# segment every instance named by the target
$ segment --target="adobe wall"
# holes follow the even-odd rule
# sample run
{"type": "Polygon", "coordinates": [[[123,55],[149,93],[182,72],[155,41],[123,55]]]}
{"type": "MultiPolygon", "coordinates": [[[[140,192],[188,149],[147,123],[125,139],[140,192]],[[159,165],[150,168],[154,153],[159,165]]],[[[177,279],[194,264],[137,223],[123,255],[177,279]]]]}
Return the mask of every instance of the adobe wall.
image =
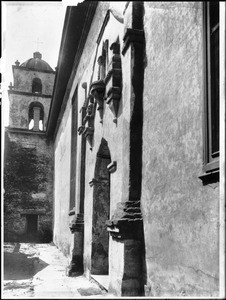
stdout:
{"type": "MultiPolygon", "coordinates": [[[[100,118],[99,111],[96,110],[94,126],[93,146],[91,151],[88,141],[86,144],[86,163],[84,211],[84,218],[85,222],[84,233],[84,267],[86,276],[89,277],[92,273],[91,269],[92,261],[92,249],[91,245],[94,237],[92,234],[94,212],[93,208],[95,187],[90,187],[89,183],[95,176],[95,168],[97,160],[97,155],[103,138],[107,142],[111,157],[111,161],[117,161],[117,169],[115,173],[110,174],[110,218],[115,211],[117,203],[128,200],[129,180],[128,175],[129,171],[129,137],[128,132],[130,116],[130,103],[127,98],[122,97],[120,101],[117,124],[113,122],[114,117],[106,101],[104,101],[103,120],[103,124],[100,123],[100,118]]],[[[80,88],[83,82],[87,82],[88,90],[90,82],[97,80],[98,66],[97,59],[101,54],[103,41],[108,38],[110,46],[119,36],[120,46],[122,50],[123,40],[123,24],[119,23],[111,14],[98,47],[98,50],[96,42],[106,15],[109,3],[100,2],[97,9],[87,40],[81,59],[82,64],[79,65],[77,75],[74,80],[74,88],[79,81],[78,92],[78,109],[80,109],[84,101],[84,89],[80,88]],[[89,57],[89,64],[83,72],[84,60],[86,62],[89,57]],[[81,74],[84,74],[80,80],[81,74]]],[[[115,293],[117,289],[120,296],[121,292],[121,281],[124,270],[124,244],[113,241],[109,234],[109,271],[110,281],[115,282],[117,286],[114,287],[115,293]]],[[[127,68],[122,68],[123,71],[122,78],[129,76],[127,68]]],[[[121,54],[122,65],[125,63],[121,54]]],[[[109,56],[112,54],[109,49],[109,56]]],[[[129,93],[129,86],[126,91],[129,93]]],[[[106,224],[104,229],[107,231],[106,224]]]]}
{"type": "MultiPolygon", "coordinates": [[[[202,7],[201,3],[144,2],[144,27],[146,56],[144,62],[143,121],[143,141],[142,188],[141,207],[143,216],[145,251],[146,279],[145,296],[188,296],[197,295],[204,296],[217,295],[218,283],[218,184],[204,186],[198,177],[202,174],[202,118],[203,106],[202,7]]],[[[79,112],[88,94],[90,83],[97,80],[98,64],[94,63],[101,54],[103,41],[109,38],[109,46],[118,37],[122,51],[124,31],[132,26],[132,2],[128,3],[123,24],[111,16],[103,32],[98,49],[96,43],[110,2],[99,2],[73,82],[65,110],[59,121],[60,125],[55,139],[55,228],[54,241],[65,254],[71,257],[76,244],[76,235],[71,234],[69,229],[70,191],[70,178],[71,102],[76,88],[79,112]],[[82,86],[83,82],[87,84],[87,92],[82,86]]],[[[118,202],[128,202],[131,191],[131,183],[129,175],[131,171],[131,140],[129,135],[131,128],[135,97],[133,87],[135,83],[131,81],[131,66],[134,60],[134,49],[129,48],[125,55],[121,55],[123,86],[118,115],[117,124],[113,122],[113,115],[105,100],[103,114],[103,124],[100,123],[99,111],[95,113],[93,144],[86,143],[84,214],[84,270],[87,277],[91,276],[92,254],[93,203],[94,189],[89,183],[95,176],[95,166],[102,139],[106,140],[112,161],[117,161],[117,171],[110,175],[110,219],[114,213],[118,202]]],[[[144,270],[140,267],[139,254],[143,251],[139,239],[135,242],[131,239],[119,241],[109,238],[109,265],[110,291],[118,296],[136,294],[137,277],[142,277],[144,270]]],[[[81,196],[79,189],[81,178],[80,162],[82,137],[78,134],[77,147],[77,159],[75,213],[79,213],[81,196]]],[[[81,126],[81,113],[78,113],[78,126],[81,126]]]]}
{"type": "Polygon", "coordinates": [[[53,152],[52,145],[48,142],[43,134],[38,134],[18,132],[6,128],[5,136],[4,179],[4,240],[8,242],[18,242],[27,241],[26,230],[26,214],[38,214],[38,236],[36,242],[52,242],[53,194],[53,152]]]}
{"type": "Polygon", "coordinates": [[[218,207],[219,189],[218,184],[203,186],[202,181],[198,178],[202,173],[203,137],[202,132],[203,94],[203,37],[202,2],[144,2],[145,6],[144,26],[146,45],[146,62],[144,86],[143,163],[142,207],[146,250],[146,259],[147,273],[146,296],[214,296],[218,296],[219,250],[218,231],[219,223],[218,207]]]}
{"type": "Polygon", "coordinates": [[[47,98],[46,98],[39,96],[31,95],[19,94],[15,94],[12,92],[13,93],[9,93],[10,109],[9,116],[10,116],[9,121],[9,126],[12,127],[25,129],[29,129],[29,114],[28,109],[29,105],[33,102],[39,102],[43,105],[44,111],[44,128],[42,129],[46,130],[46,128],[49,112],[51,100],[51,97],[47,98]]]}
{"type": "MultiPolygon", "coordinates": [[[[78,68],[64,113],[55,140],[55,168],[56,172],[55,183],[55,212],[56,212],[54,232],[55,232],[54,241],[66,255],[72,255],[73,248],[76,247],[76,239],[73,243],[73,236],[69,231],[69,219],[68,215],[69,207],[70,175],[70,129],[71,103],[76,87],[78,87],[78,111],[81,109],[88,94],[90,83],[97,80],[98,66],[97,59],[101,54],[103,41],[109,38],[109,47],[119,37],[121,50],[122,49],[123,25],[111,16],[99,45],[98,50],[96,42],[105,18],[109,4],[108,2],[100,2],[97,9],[80,61],[78,68]],[[87,84],[87,94],[82,86],[85,81],[87,84]],[[115,28],[114,32],[111,28],[115,28]]],[[[111,161],[117,161],[117,171],[111,175],[110,192],[110,217],[115,212],[117,202],[128,200],[129,180],[128,176],[129,164],[129,137],[128,133],[130,116],[131,111],[129,99],[122,97],[120,103],[117,124],[113,122],[114,117],[108,105],[104,103],[103,125],[100,122],[100,116],[97,110],[95,114],[93,148],[86,142],[85,188],[84,209],[84,218],[85,222],[84,231],[84,270],[87,277],[91,275],[91,268],[93,205],[94,189],[88,184],[94,178],[97,153],[100,147],[102,139],[106,140],[110,151],[111,161]]],[[[124,262],[123,258],[124,254],[124,243],[120,247],[114,242],[110,238],[110,242],[109,257],[111,257],[110,275],[119,285],[119,294],[121,289],[121,279],[123,275],[124,262]],[[120,250],[119,256],[114,254],[120,250]],[[121,268],[121,273],[117,268],[121,268]]],[[[80,173],[81,141],[82,137],[78,135],[77,163],[75,213],[79,213],[80,190],[79,192],[80,173]]],[[[129,78],[128,70],[124,67],[123,72],[123,76],[129,78]]],[[[81,114],[78,113],[78,127],[81,122],[81,114]]],[[[130,93],[129,86],[126,93],[130,93]]],[[[106,232],[107,227],[104,224],[106,232]]]]}
{"type": "Polygon", "coordinates": [[[55,74],[54,72],[51,73],[32,70],[21,67],[17,67],[13,66],[14,80],[14,89],[18,91],[21,91],[32,92],[32,82],[34,78],[38,78],[41,80],[42,84],[42,94],[48,95],[52,96],[54,82],[55,74]]]}
{"type": "Polygon", "coordinates": [[[57,247],[67,256],[71,254],[71,250],[70,249],[72,242],[73,235],[71,233],[69,227],[69,218],[68,214],[70,209],[70,175],[71,157],[70,159],[71,151],[71,106],[69,101],[68,105],[61,123],[56,140],[54,146],[55,157],[54,168],[55,171],[54,184],[55,205],[54,210],[54,238],[53,240],[57,247]]]}

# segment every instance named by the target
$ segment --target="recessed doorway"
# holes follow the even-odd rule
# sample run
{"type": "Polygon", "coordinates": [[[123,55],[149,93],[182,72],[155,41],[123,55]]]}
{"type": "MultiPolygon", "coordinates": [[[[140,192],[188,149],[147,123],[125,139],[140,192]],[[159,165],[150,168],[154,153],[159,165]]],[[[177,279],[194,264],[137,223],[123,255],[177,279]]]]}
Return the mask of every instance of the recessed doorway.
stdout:
{"type": "Polygon", "coordinates": [[[38,234],[38,215],[36,214],[27,214],[26,217],[26,236],[27,242],[37,242],[38,234]]]}
{"type": "Polygon", "coordinates": [[[95,181],[93,193],[93,210],[92,233],[92,243],[91,266],[91,275],[108,275],[109,271],[108,272],[109,266],[108,262],[109,256],[109,234],[105,222],[109,219],[110,215],[110,174],[107,168],[111,161],[110,152],[106,141],[103,138],[97,155],[94,175],[95,181]]]}

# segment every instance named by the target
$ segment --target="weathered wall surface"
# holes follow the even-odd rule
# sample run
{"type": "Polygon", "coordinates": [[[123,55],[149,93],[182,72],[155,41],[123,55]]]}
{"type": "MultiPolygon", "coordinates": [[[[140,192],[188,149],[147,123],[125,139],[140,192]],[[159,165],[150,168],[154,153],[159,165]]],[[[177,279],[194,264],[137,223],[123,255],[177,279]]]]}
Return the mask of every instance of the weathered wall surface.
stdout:
{"type": "Polygon", "coordinates": [[[71,254],[70,248],[73,236],[70,231],[69,226],[69,218],[68,214],[70,209],[70,171],[71,157],[70,159],[71,151],[71,106],[69,101],[65,113],[65,118],[63,118],[58,132],[58,135],[55,141],[55,160],[54,164],[55,168],[54,191],[55,198],[54,217],[54,242],[61,251],[67,256],[71,254]]]}
{"type": "Polygon", "coordinates": [[[145,70],[144,90],[143,165],[142,208],[144,221],[144,229],[146,249],[147,281],[146,296],[216,296],[218,289],[218,205],[219,193],[218,184],[203,186],[201,181],[198,177],[202,174],[202,154],[203,150],[202,137],[203,85],[202,4],[197,2],[145,2],[144,28],[145,32],[147,64],[145,70]]]}
{"type": "MultiPolygon", "coordinates": [[[[94,188],[89,186],[89,182],[95,177],[95,167],[97,159],[97,155],[103,137],[107,142],[111,157],[111,161],[117,161],[117,168],[116,172],[110,175],[110,218],[114,212],[117,202],[124,201],[128,198],[128,174],[126,169],[129,152],[128,133],[125,133],[124,126],[128,123],[128,119],[123,114],[124,102],[125,100],[122,96],[120,103],[117,124],[113,122],[114,117],[106,101],[104,101],[103,118],[103,124],[100,123],[100,119],[99,112],[96,110],[94,126],[93,147],[91,151],[87,141],[86,156],[86,171],[84,209],[84,219],[85,223],[84,234],[84,263],[85,273],[88,277],[92,273],[91,269],[92,257],[92,249],[90,246],[95,238],[92,234],[92,225],[94,210],[93,204],[94,192],[94,188]]],[[[107,38],[109,41],[109,46],[119,38],[120,46],[122,50],[123,25],[120,23],[111,15],[109,20],[105,28],[97,50],[96,49],[97,45],[96,42],[105,18],[109,6],[109,2],[100,2],[97,9],[85,46],[77,74],[74,80],[74,86],[79,82],[81,83],[86,82],[89,90],[90,76],[93,72],[92,82],[97,80],[98,68],[97,58],[102,54],[102,47],[103,43],[107,38]],[[92,52],[92,58],[83,72],[84,63],[90,56],[92,52]],[[80,80],[81,73],[83,76],[80,80]],[[97,55],[93,50],[97,51],[97,55]]],[[[115,254],[118,248],[117,243],[111,240],[109,236],[110,241],[109,250],[109,274],[113,281],[117,282],[119,287],[119,295],[121,287],[120,284],[122,274],[119,272],[118,267],[123,268],[123,254],[116,256],[115,254]],[[111,271],[115,268],[115,272],[111,271]]],[[[83,103],[84,99],[83,97],[84,91],[79,89],[79,110],[83,103]]],[[[109,48],[109,59],[110,61],[111,52],[109,48]]],[[[124,252],[124,247],[122,244],[121,251],[124,252]]],[[[105,224],[104,230],[108,230],[105,224]]],[[[128,71],[123,69],[125,73],[128,71]]],[[[123,73],[123,76],[127,76],[123,73]]],[[[123,60],[122,54],[121,59],[123,60]]]]}
{"type": "Polygon", "coordinates": [[[110,158],[105,158],[97,157],[95,169],[95,178],[97,181],[93,188],[93,203],[92,238],[92,243],[91,270],[92,274],[97,274],[104,275],[108,274],[109,263],[108,265],[109,234],[106,229],[105,221],[109,219],[110,215],[110,175],[107,166],[111,161],[110,158]]]}
{"type": "MultiPolygon", "coordinates": [[[[68,215],[69,209],[70,171],[70,132],[71,128],[69,123],[70,115],[70,104],[76,87],[78,84],[78,110],[79,112],[85,101],[84,89],[81,86],[83,82],[87,82],[87,88],[89,91],[89,86],[94,66],[94,74],[91,81],[97,80],[98,67],[98,63],[93,61],[101,55],[102,49],[102,42],[105,38],[109,38],[109,46],[116,40],[119,34],[121,46],[122,44],[122,36],[123,32],[121,29],[122,25],[112,17],[110,22],[114,22],[108,28],[97,50],[96,41],[108,8],[110,3],[101,2],[89,33],[74,82],[68,101],[55,141],[55,201],[55,210],[56,214],[54,232],[54,240],[63,252],[71,255],[71,251],[70,247],[73,243],[72,235],[69,230],[69,219],[68,215]],[[62,154],[62,148],[65,148],[65,154],[62,154]],[[113,33],[111,29],[114,27],[116,29],[113,33]]],[[[122,182],[123,162],[128,154],[128,150],[123,154],[121,150],[123,144],[123,118],[121,117],[122,103],[120,103],[120,109],[118,124],[113,123],[113,115],[106,103],[104,105],[104,115],[103,126],[100,122],[99,112],[97,110],[94,125],[95,130],[92,151],[87,141],[86,148],[86,163],[84,211],[85,211],[84,219],[85,223],[84,242],[84,264],[87,277],[90,273],[91,267],[91,254],[93,203],[93,188],[89,187],[89,183],[94,177],[97,154],[103,137],[107,141],[112,161],[117,161],[117,172],[111,175],[111,186],[110,190],[111,204],[110,211],[113,212],[117,203],[122,200],[122,182]]],[[[79,160],[77,163],[75,211],[79,212],[79,201],[80,193],[79,188],[80,164],[79,160]]],[[[81,157],[80,149],[81,141],[81,136],[78,136],[78,153],[77,158],[81,157]]],[[[78,115],[78,124],[80,124],[81,118],[80,113],[78,115]]],[[[128,136],[125,134],[124,139],[127,140],[128,136]]]]}
{"type": "Polygon", "coordinates": [[[14,132],[10,129],[5,132],[5,150],[4,173],[4,241],[27,241],[26,224],[26,213],[38,214],[38,236],[36,241],[41,242],[52,242],[52,217],[53,195],[53,152],[52,145],[46,139],[44,135],[14,132]]]}
{"type": "Polygon", "coordinates": [[[32,71],[32,70],[21,67],[14,67],[14,89],[18,91],[24,91],[32,93],[32,82],[34,78],[38,78],[41,80],[42,84],[42,94],[48,95],[52,95],[54,82],[55,75],[53,71],[53,73],[42,72],[38,71],[32,71]]]}
{"type": "MultiPolygon", "coordinates": [[[[145,66],[143,100],[143,143],[142,196],[141,201],[144,226],[146,277],[145,296],[217,296],[218,285],[218,184],[203,186],[199,177],[202,173],[202,115],[203,109],[202,4],[185,2],[144,2],[144,27],[146,56],[144,62],[145,66]]],[[[88,94],[90,82],[97,80],[99,67],[97,61],[102,53],[102,46],[107,38],[110,46],[118,38],[120,46],[123,86],[118,115],[117,124],[113,122],[114,117],[105,100],[103,111],[103,124],[100,123],[99,111],[95,113],[93,145],[86,144],[84,215],[84,270],[87,277],[92,273],[92,241],[98,242],[92,231],[93,222],[95,189],[88,184],[95,176],[95,168],[98,153],[103,138],[107,141],[112,161],[117,161],[117,169],[115,173],[110,174],[110,219],[114,213],[118,202],[128,201],[131,184],[130,178],[131,162],[130,134],[135,98],[131,76],[132,72],[131,67],[134,60],[134,52],[129,48],[125,55],[121,55],[124,32],[138,21],[132,19],[133,5],[128,3],[123,24],[110,14],[108,22],[103,29],[98,47],[96,42],[105,18],[107,10],[111,4],[107,2],[99,2],[73,82],[64,114],[59,121],[60,125],[56,134],[55,147],[55,215],[54,242],[65,254],[71,256],[73,250],[76,246],[76,240],[69,230],[70,191],[71,137],[71,102],[76,88],[78,97],[78,126],[81,125],[81,109],[88,94]],[[82,87],[82,83],[87,83],[87,91],[82,87]]],[[[117,241],[109,238],[109,262],[110,289],[118,296],[127,293],[138,283],[136,276],[143,276],[144,271],[137,262],[144,257],[137,254],[143,251],[141,242],[128,239],[124,241],[117,241]]],[[[77,158],[75,204],[75,213],[80,213],[81,136],[77,138],[77,158]]]]}
{"type": "MultiPolygon", "coordinates": [[[[117,58],[120,58],[122,67],[122,93],[119,103],[117,122],[113,122],[115,118],[106,100],[103,104],[103,120],[101,124],[99,110],[95,111],[93,140],[91,145],[86,141],[85,186],[84,209],[84,270],[87,277],[93,274],[110,274],[110,291],[118,296],[123,294],[130,295],[137,295],[140,288],[138,278],[143,276],[140,261],[141,244],[131,239],[124,241],[113,240],[110,235],[108,248],[105,244],[105,236],[108,235],[105,221],[109,220],[115,212],[118,203],[129,201],[130,177],[130,128],[133,111],[134,99],[131,84],[131,62],[133,58],[130,50],[125,57],[121,54],[123,46],[124,24],[118,19],[122,18],[124,6],[114,14],[107,12],[110,5],[113,9],[114,4],[107,2],[99,2],[97,9],[77,70],[64,114],[60,120],[60,126],[56,135],[55,146],[55,169],[58,175],[55,179],[55,204],[56,218],[55,222],[59,222],[59,226],[54,227],[54,240],[64,253],[71,255],[72,248],[76,246],[76,241],[68,236],[69,218],[64,210],[69,210],[70,171],[69,167],[70,147],[70,127],[69,123],[70,115],[70,105],[75,90],[77,90],[78,108],[78,126],[81,126],[81,110],[90,92],[90,83],[98,80],[99,67],[98,60],[103,52],[103,46],[108,41],[107,55],[108,59],[106,73],[112,68],[113,43],[119,46],[119,52],[117,58]],[[98,185],[93,187],[88,184],[92,179],[96,179],[95,167],[98,160],[97,156],[102,146],[103,138],[107,143],[112,161],[117,161],[117,170],[110,175],[110,216],[104,215],[96,219],[101,213],[98,209],[103,204],[97,196],[98,185]],[[107,255],[109,259],[109,268],[99,270],[100,263],[104,266],[107,255]],[[63,165],[59,158],[62,147],[68,148],[62,156],[63,165]],[[59,173],[68,172],[62,178],[61,186],[58,179],[59,173]],[[84,84],[87,83],[87,90],[85,95],[84,84]],[[95,225],[99,233],[95,235],[95,225]],[[99,36],[98,45],[96,42],[99,36]],[[100,244],[102,249],[99,249],[100,244]]],[[[76,182],[75,212],[79,213],[81,200],[80,196],[81,172],[80,168],[81,148],[81,136],[78,136],[78,146],[76,182]]],[[[107,84],[106,90],[115,84],[112,78],[107,84]]]]}
{"type": "Polygon", "coordinates": [[[29,105],[33,102],[38,102],[42,104],[44,109],[44,130],[46,130],[46,128],[49,112],[50,105],[51,101],[51,97],[47,98],[42,97],[38,97],[33,94],[33,96],[31,95],[18,94],[10,93],[9,95],[10,107],[10,111],[9,126],[12,127],[18,128],[29,129],[29,105]]]}

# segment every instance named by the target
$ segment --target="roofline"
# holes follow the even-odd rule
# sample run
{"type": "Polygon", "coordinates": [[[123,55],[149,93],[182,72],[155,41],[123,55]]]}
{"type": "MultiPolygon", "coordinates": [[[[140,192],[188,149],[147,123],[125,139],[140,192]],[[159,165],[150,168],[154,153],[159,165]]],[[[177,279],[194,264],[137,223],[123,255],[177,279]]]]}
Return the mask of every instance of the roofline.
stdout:
{"type": "Polygon", "coordinates": [[[68,88],[69,80],[73,71],[73,74],[75,74],[77,69],[79,60],[81,57],[82,53],[96,9],[99,1],[85,1],[75,6],[71,6],[67,8],[62,35],[61,44],[59,54],[56,74],[54,84],[53,93],[53,97],[50,108],[49,117],[47,124],[47,136],[52,138],[57,128],[57,123],[61,110],[66,108],[61,106],[65,100],[68,96],[68,88]],[[77,18],[80,17],[80,20],[77,18]]]}
{"type": "Polygon", "coordinates": [[[38,70],[34,68],[29,68],[22,66],[20,66],[12,65],[13,73],[14,71],[14,69],[21,69],[27,71],[34,71],[42,73],[49,73],[56,74],[56,71],[46,70],[38,70]]]}

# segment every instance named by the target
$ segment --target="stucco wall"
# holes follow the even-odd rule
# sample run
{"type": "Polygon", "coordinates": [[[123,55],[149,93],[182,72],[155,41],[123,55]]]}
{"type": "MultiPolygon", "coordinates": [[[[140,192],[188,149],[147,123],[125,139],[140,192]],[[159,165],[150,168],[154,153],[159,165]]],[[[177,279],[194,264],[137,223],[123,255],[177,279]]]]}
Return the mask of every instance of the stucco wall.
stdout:
{"type": "Polygon", "coordinates": [[[69,101],[66,109],[65,114],[60,126],[57,138],[56,137],[54,148],[55,146],[55,160],[54,164],[55,168],[54,189],[55,200],[54,215],[54,242],[65,255],[71,254],[70,246],[73,235],[71,233],[69,229],[69,218],[68,214],[70,209],[69,205],[70,201],[70,171],[71,157],[70,159],[71,151],[71,106],[69,101]]]}
{"type": "Polygon", "coordinates": [[[48,95],[52,95],[54,81],[55,75],[54,73],[49,73],[37,71],[33,71],[31,70],[18,67],[14,67],[14,89],[17,91],[21,91],[32,92],[32,82],[34,78],[38,78],[41,80],[42,84],[42,94],[48,95]]]}
{"type": "MultiPolygon", "coordinates": [[[[202,173],[202,158],[203,148],[202,139],[203,83],[202,4],[193,2],[144,2],[144,27],[146,56],[144,60],[143,127],[142,197],[141,202],[144,226],[146,278],[145,296],[202,296],[217,295],[218,281],[218,184],[203,186],[199,177],[202,173]]],[[[70,255],[76,241],[69,231],[69,207],[70,177],[71,101],[77,88],[78,114],[78,127],[81,123],[80,111],[88,94],[90,82],[97,80],[98,64],[94,63],[101,54],[103,42],[108,38],[110,46],[119,36],[120,48],[122,50],[124,31],[132,26],[132,3],[128,4],[123,25],[111,15],[103,32],[98,49],[96,42],[105,18],[107,10],[113,3],[99,2],[73,82],[64,114],[59,120],[60,124],[55,141],[55,213],[54,241],[66,255],[70,255]],[[87,95],[81,85],[87,83],[87,95]]],[[[88,184],[94,177],[97,154],[103,137],[107,142],[110,151],[111,161],[117,161],[117,171],[110,175],[110,217],[114,213],[117,203],[129,201],[130,177],[130,139],[131,121],[135,96],[131,81],[131,67],[134,59],[133,52],[130,48],[123,57],[121,53],[123,86],[118,115],[117,124],[113,122],[113,115],[105,101],[104,104],[103,124],[100,123],[99,111],[96,111],[94,126],[93,147],[86,143],[85,187],[84,208],[84,264],[85,274],[89,277],[91,268],[91,256],[93,209],[93,188],[88,184]]],[[[109,250],[109,271],[112,290],[120,297],[123,287],[122,278],[130,269],[127,264],[125,269],[123,265],[129,261],[132,267],[133,256],[126,259],[127,249],[138,252],[140,244],[133,248],[133,241],[119,242],[110,237],[109,250]]],[[[75,212],[79,214],[80,183],[81,136],[78,136],[75,212]]],[[[138,273],[144,272],[140,268],[138,273]]]]}
{"type": "Polygon", "coordinates": [[[16,94],[10,93],[9,96],[10,105],[9,118],[9,126],[12,127],[18,128],[29,129],[29,105],[33,102],[38,102],[42,104],[44,109],[44,130],[46,130],[46,128],[49,112],[50,105],[51,101],[51,97],[47,98],[42,97],[38,97],[30,95],[20,94],[16,94]]]}
{"type": "Polygon", "coordinates": [[[143,161],[142,209],[144,221],[144,229],[146,249],[147,281],[146,296],[216,296],[218,288],[218,207],[219,192],[218,184],[203,186],[202,181],[198,178],[202,173],[202,155],[203,151],[202,136],[203,84],[202,3],[176,2],[145,2],[144,28],[145,32],[147,65],[145,69],[144,92],[143,161]]]}
{"type": "MultiPolygon", "coordinates": [[[[56,213],[54,230],[55,234],[55,240],[63,252],[68,253],[69,245],[73,240],[68,234],[69,230],[69,218],[67,215],[69,210],[70,170],[70,132],[71,128],[69,124],[70,117],[69,108],[76,87],[78,84],[78,112],[83,105],[85,98],[84,90],[81,86],[83,82],[87,82],[88,90],[94,66],[94,74],[91,81],[97,80],[98,64],[93,61],[101,55],[102,47],[102,41],[107,37],[109,40],[109,45],[114,42],[119,35],[121,45],[122,47],[122,36],[123,34],[122,25],[111,16],[107,30],[100,43],[100,45],[96,53],[97,46],[96,41],[98,36],[109,5],[109,3],[100,2],[97,9],[92,26],[89,33],[80,62],[69,97],[67,107],[61,120],[61,124],[57,133],[55,143],[55,168],[56,172],[55,183],[55,209],[56,213]],[[62,155],[60,161],[60,152],[62,147],[66,147],[67,154],[62,155]],[[61,217],[62,224],[57,226],[58,221],[61,217]],[[115,28],[114,33],[110,28],[115,28]]],[[[123,162],[128,154],[128,149],[123,154],[122,149],[124,141],[128,139],[127,135],[123,136],[123,125],[125,121],[122,115],[122,109],[123,103],[121,102],[119,110],[119,116],[117,126],[113,121],[113,115],[106,103],[104,109],[104,116],[103,125],[101,124],[98,111],[96,111],[94,141],[93,148],[91,151],[89,144],[86,145],[86,159],[85,192],[84,209],[85,213],[84,218],[85,223],[84,242],[84,258],[85,272],[89,273],[91,265],[92,216],[93,212],[93,189],[88,185],[94,176],[96,157],[103,137],[107,141],[112,161],[117,161],[117,172],[111,175],[111,205],[110,209],[113,213],[117,202],[122,201],[122,191],[123,162]]],[[[79,187],[80,162],[78,160],[77,167],[77,183],[75,211],[79,212],[79,198],[80,194],[79,187]]],[[[81,156],[80,150],[81,136],[78,136],[78,140],[77,159],[81,156]]],[[[80,113],[78,113],[78,127],[80,124],[80,113]]]]}
{"type": "MultiPolygon", "coordinates": [[[[111,161],[117,161],[117,172],[110,174],[110,216],[112,215],[118,202],[125,201],[128,197],[128,184],[127,187],[127,194],[124,189],[128,183],[128,174],[125,169],[128,165],[126,164],[129,154],[128,141],[129,137],[124,128],[128,121],[123,110],[125,100],[122,96],[120,103],[117,124],[113,122],[114,117],[105,100],[104,107],[103,124],[100,123],[99,111],[96,111],[94,127],[93,147],[91,151],[89,145],[87,142],[86,155],[86,169],[84,211],[85,230],[84,235],[84,263],[86,276],[89,276],[91,268],[91,250],[92,233],[93,199],[93,188],[89,186],[89,182],[94,178],[96,160],[97,158],[97,153],[100,147],[102,138],[106,140],[110,151],[111,161]]],[[[109,47],[119,36],[120,46],[122,49],[123,25],[120,23],[111,15],[106,27],[105,28],[97,50],[97,54],[93,51],[96,50],[97,44],[95,43],[100,32],[105,16],[109,7],[109,3],[100,2],[97,9],[86,43],[77,74],[82,71],[81,68],[85,64],[82,64],[90,55],[92,52],[92,57],[89,64],[86,69],[81,80],[77,77],[75,78],[74,83],[75,85],[79,79],[80,84],[86,81],[89,89],[90,76],[93,72],[92,82],[97,80],[98,66],[97,60],[95,63],[94,70],[92,70],[94,62],[102,53],[102,44],[107,38],[109,41],[109,47]],[[111,31],[113,27],[115,31],[111,31]]],[[[84,90],[79,88],[78,100],[80,109],[83,104],[84,98],[84,90]]],[[[114,254],[116,250],[114,244],[115,243],[110,243],[109,252],[109,256],[116,258],[114,254]]],[[[126,76],[127,69],[126,71],[124,68],[122,76],[126,76]]],[[[110,268],[114,268],[114,264],[111,260],[111,264],[110,268]]],[[[109,56],[111,55],[111,51],[109,49],[109,56]]],[[[122,54],[121,59],[123,60],[122,54]]]]}
{"type": "Polygon", "coordinates": [[[36,242],[52,242],[52,223],[53,189],[53,151],[51,143],[47,142],[45,137],[34,134],[14,132],[7,130],[5,134],[5,149],[4,172],[4,237],[5,241],[26,241],[26,213],[38,213],[38,236],[36,242]]]}

